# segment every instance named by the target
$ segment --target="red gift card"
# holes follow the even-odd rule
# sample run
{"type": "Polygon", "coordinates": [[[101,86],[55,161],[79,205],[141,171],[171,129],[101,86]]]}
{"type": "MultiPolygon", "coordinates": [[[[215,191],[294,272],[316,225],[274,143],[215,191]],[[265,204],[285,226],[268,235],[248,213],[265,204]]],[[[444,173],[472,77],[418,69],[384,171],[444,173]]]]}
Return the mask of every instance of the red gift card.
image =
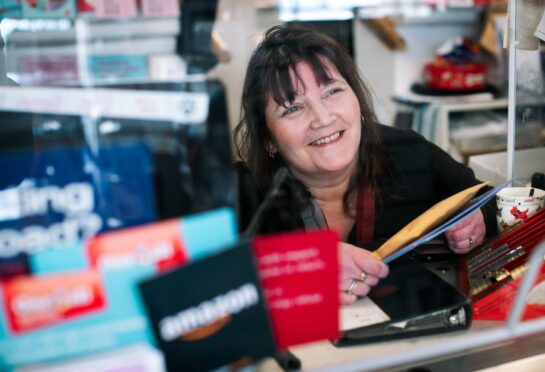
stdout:
{"type": "Polygon", "coordinates": [[[40,277],[18,277],[4,283],[3,287],[6,310],[11,328],[15,332],[21,332],[61,322],[68,319],[103,309],[105,302],[104,292],[99,274],[95,271],[82,272],[40,277]]]}
{"type": "Polygon", "coordinates": [[[124,267],[142,264],[155,264],[159,272],[187,262],[188,258],[180,236],[180,220],[174,219],[102,234],[95,237],[87,243],[87,253],[92,266],[101,268],[116,267],[124,267]]]}
{"type": "Polygon", "coordinates": [[[339,333],[339,293],[338,289],[339,277],[338,258],[337,253],[338,235],[331,231],[317,231],[315,232],[300,232],[256,238],[253,245],[265,298],[269,308],[272,326],[275,332],[278,348],[282,349],[295,345],[325,339],[335,339],[339,333]]]}

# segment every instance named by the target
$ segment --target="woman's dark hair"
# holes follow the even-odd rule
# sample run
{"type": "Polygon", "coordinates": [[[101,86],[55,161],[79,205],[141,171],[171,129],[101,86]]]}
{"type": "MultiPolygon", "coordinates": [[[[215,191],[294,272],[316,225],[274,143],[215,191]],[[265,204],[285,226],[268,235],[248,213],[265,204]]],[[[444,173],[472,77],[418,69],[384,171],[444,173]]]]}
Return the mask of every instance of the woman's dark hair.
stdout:
{"type": "Polygon", "coordinates": [[[290,76],[290,70],[296,73],[295,66],[302,61],[309,63],[319,83],[328,83],[332,79],[325,63],[329,61],[334,66],[354,91],[360,104],[362,118],[358,165],[344,198],[344,205],[347,210],[349,198],[365,184],[375,189],[375,195],[380,189],[377,184],[382,167],[382,158],[376,118],[372,106],[371,95],[362,79],[352,58],[346,50],[332,38],[318,31],[298,25],[275,26],[268,30],[250,58],[243,87],[241,110],[241,120],[234,130],[235,148],[238,156],[248,164],[262,190],[267,190],[277,168],[284,163],[279,155],[271,157],[267,150],[272,142],[266,123],[265,110],[269,97],[273,98],[276,103],[283,106],[287,102],[293,102],[296,92],[290,76]]]}

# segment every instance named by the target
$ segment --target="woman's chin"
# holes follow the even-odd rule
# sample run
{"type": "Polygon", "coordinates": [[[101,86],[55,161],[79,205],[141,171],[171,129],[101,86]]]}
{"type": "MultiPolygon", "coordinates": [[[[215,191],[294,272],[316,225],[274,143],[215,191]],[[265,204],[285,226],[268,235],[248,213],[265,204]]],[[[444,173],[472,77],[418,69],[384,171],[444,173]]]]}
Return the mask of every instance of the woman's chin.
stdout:
{"type": "Polygon", "coordinates": [[[326,161],[322,161],[318,167],[324,171],[334,173],[341,173],[352,172],[355,166],[356,162],[354,161],[355,157],[345,158],[339,157],[335,157],[326,161]]]}
{"type": "Polygon", "coordinates": [[[332,177],[337,177],[344,174],[351,173],[353,169],[353,165],[352,162],[348,162],[350,163],[335,163],[325,164],[319,167],[319,173],[322,174],[328,175],[332,177]]]}

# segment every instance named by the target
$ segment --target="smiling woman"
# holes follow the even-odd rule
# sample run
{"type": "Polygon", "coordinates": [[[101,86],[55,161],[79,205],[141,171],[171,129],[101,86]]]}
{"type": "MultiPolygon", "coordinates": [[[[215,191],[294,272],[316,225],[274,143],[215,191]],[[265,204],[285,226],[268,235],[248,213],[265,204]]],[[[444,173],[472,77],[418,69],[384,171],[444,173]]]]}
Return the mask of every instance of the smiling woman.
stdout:
{"type": "MultiPolygon", "coordinates": [[[[390,237],[414,218],[442,199],[478,183],[470,169],[455,161],[439,148],[412,131],[404,131],[378,124],[372,106],[369,92],[348,52],[334,40],[318,31],[294,25],[274,27],[268,30],[249,61],[242,96],[242,118],[235,130],[235,147],[242,161],[237,164],[239,175],[239,226],[243,230],[253,218],[251,226],[261,233],[318,228],[335,230],[340,238],[339,247],[341,266],[340,292],[342,302],[347,304],[368,293],[370,289],[388,274],[388,267],[373,257],[368,250],[359,248],[372,245],[372,241],[390,237]],[[270,190],[276,190],[275,173],[284,166],[289,170],[289,175],[265,211],[259,205],[270,190]],[[259,209],[259,220],[256,225],[254,215],[259,209]]],[[[463,253],[482,242],[486,234],[495,234],[495,204],[490,204],[462,221],[445,235],[453,252],[463,253]]]]}
{"type": "Polygon", "coordinates": [[[307,186],[329,184],[336,180],[348,181],[356,166],[357,154],[361,133],[361,120],[358,100],[352,89],[330,62],[324,60],[324,66],[330,77],[326,82],[316,81],[312,67],[302,60],[296,64],[290,74],[295,84],[296,93],[293,102],[276,103],[271,96],[268,101],[265,110],[267,127],[271,136],[271,147],[278,149],[287,163],[292,174],[307,186]]]}

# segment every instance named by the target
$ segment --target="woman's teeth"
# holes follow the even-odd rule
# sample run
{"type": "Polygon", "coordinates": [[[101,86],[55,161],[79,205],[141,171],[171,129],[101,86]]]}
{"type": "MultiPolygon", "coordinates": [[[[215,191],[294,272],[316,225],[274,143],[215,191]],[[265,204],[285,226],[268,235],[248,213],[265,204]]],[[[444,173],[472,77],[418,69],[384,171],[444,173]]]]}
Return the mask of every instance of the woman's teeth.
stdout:
{"type": "Polygon", "coordinates": [[[318,140],[311,143],[311,145],[316,146],[326,144],[340,137],[341,133],[342,132],[336,132],[336,133],[328,137],[323,138],[318,140]]]}

